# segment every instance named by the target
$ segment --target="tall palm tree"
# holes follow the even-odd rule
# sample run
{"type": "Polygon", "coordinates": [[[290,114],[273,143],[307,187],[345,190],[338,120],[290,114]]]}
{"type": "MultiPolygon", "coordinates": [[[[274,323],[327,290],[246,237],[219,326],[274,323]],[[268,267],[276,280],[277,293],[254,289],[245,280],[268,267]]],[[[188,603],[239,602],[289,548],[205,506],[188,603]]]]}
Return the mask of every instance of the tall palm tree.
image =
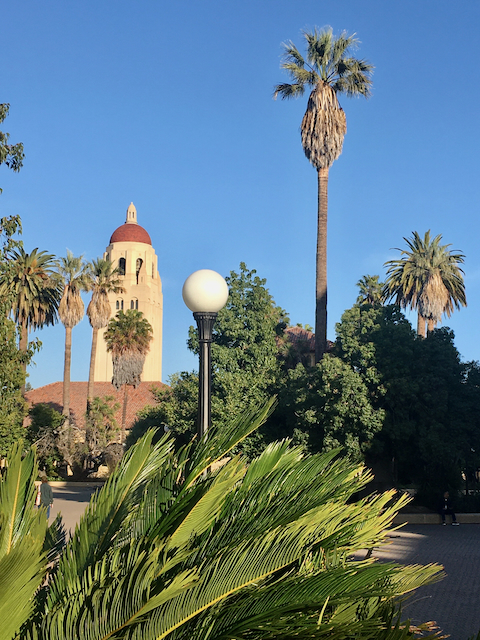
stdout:
{"type": "Polygon", "coordinates": [[[92,330],[92,342],[88,384],[87,395],[87,413],[93,397],[94,385],[94,374],[96,357],[98,333],[99,329],[106,328],[111,315],[111,306],[109,300],[109,293],[123,293],[125,290],[121,283],[119,270],[110,261],[100,258],[92,261],[89,267],[89,276],[91,280],[92,297],[86,311],[92,330]]]}
{"type": "Polygon", "coordinates": [[[410,307],[418,311],[417,334],[425,338],[426,323],[431,332],[444,314],[450,317],[454,309],[467,305],[462,270],[459,265],[464,263],[464,254],[449,250],[450,245],[441,245],[441,234],[432,239],[428,230],[423,239],[414,231],[412,239],[404,238],[409,249],[395,249],[401,252],[401,258],[387,261],[384,266],[388,267],[384,293],[386,299],[392,299],[403,308],[410,307]]]}
{"type": "Polygon", "coordinates": [[[367,275],[361,278],[357,283],[360,292],[355,303],[357,304],[383,305],[383,292],[384,284],[378,281],[380,280],[378,275],[373,276],[367,275]]]}
{"type": "Polygon", "coordinates": [[[153,330],[150,324],[139,310],[128,310],[125,312],[119,311],[115,318],[111,318],[104,336],[107,346],[107,351],[111,352],[113,364],[113,374],[112,383],[118,390],[123,384],[124,388],[124,396],[122,416],[122,444],[125,440],[126,421],[128,397],[128,384],[137,387],[140,382],[146,355],[148,353],[153,335],[153,330]]]}
{"type": "MultiPolygon", "coordinates": [[[[0,298],[6,302],[8,312],[12,314],[15,321],[20,327],[19,349],[26,355],[28,347],[28,332],[42,327],[46,325],[53,325],[57,320],[57,312],[61,294],[58,285],[53,278],[56,257],[36,248],[30,253],[26,253],[21,245],[9,252],[9,258],[0,271],[0,298]]],[[[25,393],[25,384],[23,384],[21,393],[25,393]]],[[[26,371],[26,360],[22,368],[26,371]]]]}
{"type": "Polygon", "coordinates": [[[65,343],[64,375],[63,386],[63,408],[62,412],[68,419],[70,408],[70,378],[71,362],[72,328],[80,322],[84,314],[84,305],[81,295],[81,291],[88,291],[90,286],[87,269],[88,265],[83,260],[83,256],[75,257],[68,249],[66,258],[61,258],[57,263],[56,273],[63,288],[63,294],[59,305],[58,312],[61,321],[64,325],[66,330],[65,343]]]}
{"type": "Polygon", "coordinates": [[[289,84],[285,83],[275,85],[274,98],[279,96],[283,99],[295,98],[303,95],[307,87],[311,90],[306,111],[301,124],[301,139],[305,155],[318,172],[318,208],[316,270],[316,304],[315,325],[316,347],[315,359],[317,363],[326,351],[327,343],[327,226],[329,169],[341,153],[346,129],[346,116],[337,99],[337,94],[370,96],[372,65],[351,55],[352,50],[358,46],[358,39],[344,32],[335,38],[330,26],[319,31],[316,27],[313,32],[303,31],[307,52],[306,61],[292,42],[284,43],[285,53],[281,68],[285,70],[293,81],[289,84]]]}

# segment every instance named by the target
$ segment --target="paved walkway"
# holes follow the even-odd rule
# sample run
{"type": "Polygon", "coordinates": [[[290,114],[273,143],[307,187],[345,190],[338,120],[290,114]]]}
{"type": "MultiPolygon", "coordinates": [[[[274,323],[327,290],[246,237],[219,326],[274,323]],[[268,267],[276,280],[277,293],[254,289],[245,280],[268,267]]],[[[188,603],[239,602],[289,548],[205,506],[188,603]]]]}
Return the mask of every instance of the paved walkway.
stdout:
{"type": "MultiPolygon", "coordinates": [[[[407,525],[399,531],[392,532],[389,545],[373,553],[379,559],[411,564],[439,563],[445,567],[446,577],[440,582],[418,590],[404,606],[403,617],[411,619],[414,624],[434,619],[443,631],[450,636],[451,640],[466,640],[480,631],[480,524],[463,524],[457,526],[425,525],[407,525]]],[[[67,530],[73,531],[96,487],[86,485],[68,486],[57,486],[53,485],[54,498],[51,519],[60,511],[63,517],[67,530]]]]}
{"type": "Polygon", "coordinates": [[[73,483],[69,484],[63,483],[60,484],[53,482],[51,483],[54,500],[50,516],[50,523],[54,520],[58,513],[61,513],[67,532],[73,533],[76,525],[79,521],[89,501],[91,496],[98,487],[93,484],[87,484],[73,483]]]}
{"type": "Polygon", "coordinates": [[[480,631],[480,524],[463,524],[457,527],[436,525],[408,525],[396,532],[392,532],[391,544],[382,549],[374,551],[374,556],[380,559],[390,560],[407,564],[421,564],[436,563],[444,565],[446,577],[438,583],[420,589],[405,603],[402,618],[410,618],[413,623],[435,620],[444,633],[450,635],[451,640],[466,640],[480,631]]]}

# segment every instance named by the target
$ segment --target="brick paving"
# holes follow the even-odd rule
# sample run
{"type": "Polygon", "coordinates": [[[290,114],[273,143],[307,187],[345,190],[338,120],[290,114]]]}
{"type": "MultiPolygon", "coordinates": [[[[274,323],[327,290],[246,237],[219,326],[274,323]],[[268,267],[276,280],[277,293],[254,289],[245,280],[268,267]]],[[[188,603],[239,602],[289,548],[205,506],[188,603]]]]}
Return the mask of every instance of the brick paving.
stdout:
{"type": "Polygon", "coordinates": [[[460,526],[422,525],[408,525],[396,532],[392,532],[389,545],[383,549],[374,551],[374,556],[383,560],[390,560],[407,564],[420,564],[437,563],[444,566],[446,576],[438,583],[419,589],[405,604],[403,610],[403,619],[410,618],[413,623],[435,620],[444,633],[449,635],[452,640],[467,640],[480,631],[480,524],[461,524],[460,526]]]}

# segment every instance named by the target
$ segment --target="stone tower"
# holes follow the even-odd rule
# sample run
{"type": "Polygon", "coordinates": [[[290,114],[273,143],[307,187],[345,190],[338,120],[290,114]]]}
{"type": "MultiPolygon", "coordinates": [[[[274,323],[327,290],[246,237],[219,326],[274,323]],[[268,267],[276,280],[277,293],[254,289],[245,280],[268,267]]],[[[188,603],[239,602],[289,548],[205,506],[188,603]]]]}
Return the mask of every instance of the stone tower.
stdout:
{"type": "MultiPolygon", "coordinates": [[[[137,221],[137,211],[132,202],[127,210],[126,222],[115,230],[112,235],[104,257],[118,267],[125,292],[121,294],[110,294],[109,299],[112,310],[112,317],[120,310],[136,309],[142,312],[153,328],[153,338],[150,344],[150,350],[146,358],[141,379],[146,382],[160,382],[162,370],[162,335],[163,301],[161,280],[158,271],[157,258],[148,233],[137,221]]],[[[104,337],[105,330],[99,330],[98,335],[97,352],[94,378],[95,382],[112,382],[113,368],[111,354],[107,352],[104,337]]]]}

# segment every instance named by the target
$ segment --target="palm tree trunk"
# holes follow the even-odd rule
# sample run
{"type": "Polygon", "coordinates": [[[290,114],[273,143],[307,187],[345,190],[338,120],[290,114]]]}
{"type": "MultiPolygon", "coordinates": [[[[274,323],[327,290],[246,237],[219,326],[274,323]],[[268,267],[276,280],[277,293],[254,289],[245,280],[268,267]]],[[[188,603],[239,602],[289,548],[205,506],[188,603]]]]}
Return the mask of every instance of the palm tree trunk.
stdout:
{"type": "MultiPolygon", "coordinates": [[[[19,343],[19,350],[22,354],[26,354],[28,346],[28,331],[27,327],[22,325],[21,327],[21,331],[19,343]]],[[[27,365],[25,361],[22,365],[22,370],[24,374],[24,379],[20,389],[22,396],[24,396],[26,391],[26,373],[27,365]]]]}
{"type": "Polygon", "coordinates": [[[328,182],[329,168],[322,168],[318,170],[318,211],[317,234],[316,273],[316,303],[315,326],[315,362],[318,363],[322,358],[327,346],[327,226],[328,204],[328,182]]]}
{"type": "Polygon", "coordinates": [[[72,332],[72,328],[66,326],[65,349],[64,371],[63,390],[63,409],[62,414],[69,417],[70,407],[70,380],[71,358],[72,332]]]}
{"type": "Polygon", "coordinates": [[[126,425],[127,415],[128,393],[128,386],[126,383],[124,386],[124,394],[123,407],[122,416],[121,439],[121,443],[124,444],[126,437],[126,425]]]}
{"type": "Polygon", "coordinates": [[[433,319],[429,318],[428,320],[427,331],[427,335],[432,332],[435,328],[435,322],[433,319]]]}
{"type": "Polygon", "coordinates": [[[426,332],[426,319],[419,313],[418,312],[417,319],[417,335],[423,337],[424,339],[426,332]]]}
{"type": "Polygon", "coordinates": [[[91,400],[93,399],[94,389],[94,373],[95,367],[97,346],[98,328],[93,328],[92,337],[92,341],[90,363],[88,384],[87,391],[87,414],[90,410],[91,400]]]}

